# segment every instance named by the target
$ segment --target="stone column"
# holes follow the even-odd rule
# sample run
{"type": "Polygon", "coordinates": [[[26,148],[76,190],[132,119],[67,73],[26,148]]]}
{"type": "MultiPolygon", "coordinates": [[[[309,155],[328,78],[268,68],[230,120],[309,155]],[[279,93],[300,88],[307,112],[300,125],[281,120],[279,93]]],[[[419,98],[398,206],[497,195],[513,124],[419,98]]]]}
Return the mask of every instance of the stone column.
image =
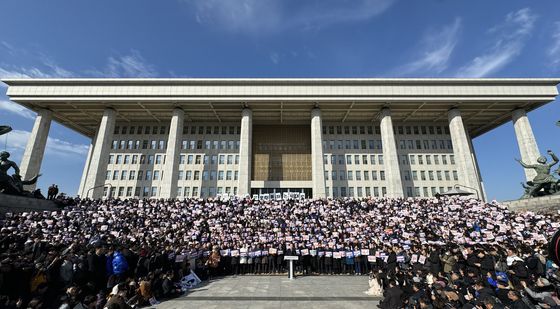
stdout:
{"type": "Polygon", "coordinates": [[[322,142],[322,120],[321,111],[318,107],[311,110],[311,144],[312,182],[313,186],[312,191],[313,198],[326,198],[325,180],[324,171],[325,171],[324,164],[322,142]]]}
{"type": "Polygon", "coordinates": [[[390,108],[382,108],[380,115],[380,127],[383,153],[385,170],[387,185],[387,196],[395,198],[404,197],[404,193],[397,150],[392,121],[391,112],[390,108]]]}
{"type": "Polygon", "coordinates": [[[116,118],[116,111],[111,108],[105,108],[100,125],[98,129],[97,136],[93,149],[89,168],[84,188],[84,197],[100,198],[103,193],[103,186],[105,179],[105,174],[107,169],[109,154],[113,136],[116,118]]]}
{"type": "MultiPolygon", "coordinates": [[[[517,109],[512,112],[512,119],[522,162],[529,164],[537,164],[537,159],[540,155],[539,149],[536,141],[528,118],[525,109],[517,109]]],[[[528,181],[532,181],[536,175],[536,172],[532,169],[524,169],[527,182],[528,181]]]]}
{"type": "MultiPolygon", "coordinates": [[[[41,109],[37,111],[37,116],[26,147],[20,166],[20,174],[23,180],[27,180],[32,178],[39,174],[45,150],[52,118],[52,111],[45,109],[41,109]]],[[[33,185],[26,185],[25,190],[35,190],[36,184],[33,185]]]]}
{"type": "Polygon", "coordinates": [[[242,112],[239,156],[239,169],[238,196],[244,196],[251,193],[251,173],[252,151],[252,110],[248,108],[244,108],[242,112]]]}
{"type": "Polygon", "coordinates": [[[164,168],[162,185],[160,195],[161,198],[175,198],[177,194],[177,190],[179,166],[179,157],[182,134],[183,134],[184,112],[181,108],[175,108],[172,116],[168,138],[167,144],[165,165],[164,168]]]}
{"type": "Polygon", "coordinates": [[[477,169],[472,155],[473,151],[471,148],[471,144],[463,123],[460,110],[456,108],[454,108],[448,111],[448,116],[450,132],[459,180],[457,184],[465,186],[460,188],[469,191],[473,192],[473,188],[478,191],[477,193],[479,198],[483,198],[483,192],[479,181],[477,169]]]}
{"type": "Polygon", "coordinates": [[[83,171],[80,183],[79,189],[77,194],[81,197],[83,197],[86,192],[84,192],[85,183],[86,181],[89,168],[91,162],[91,158],[94,147],[97,137],[97,132],[96,132],[90,143],[90,144],[83,171]]]}
{"type": "Polygon", "coordinates": [[[476,169],[477,181],[480,185],[480,194],[479,196],[481,200],[486,201],[487,201],[487,196],[485,188],[483,179],[482,178],[482,174],[480,173],[480,169],[477,158],[472,141],[472,140],[468,131],[466,131],[466,135],[469,142],[469,146],[471,151],[471,157],[474,163],[475,169],[476,169]]]}

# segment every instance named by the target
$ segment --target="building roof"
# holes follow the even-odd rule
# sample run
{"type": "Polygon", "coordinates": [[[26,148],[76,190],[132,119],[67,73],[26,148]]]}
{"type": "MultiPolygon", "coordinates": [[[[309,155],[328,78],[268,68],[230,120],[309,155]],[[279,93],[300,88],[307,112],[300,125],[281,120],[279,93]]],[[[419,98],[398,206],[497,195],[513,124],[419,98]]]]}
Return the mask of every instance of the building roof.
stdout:
{"type": "Polygon", "coordinates": [[[375,123],[382,107],[391,107],[394,124],[421,123],[433,124],[447,122],[447,111],[455,106],[461,110],[464,123],[472,138],[482,134],[510,120],[512,111],[519,107],[530,111],[554,100],[558,93],[557,85],[560,79],[524,78],[490,79],[466,79],[406,78],[390,79],[368,78],[331,79],[327,78],[269,79],[257,79],[245,78],[223,79],[158,78],[154,79],[94,79],[70,78],[66,79],[3,79],[8,86],[7,94],[11,100],[33,110],[47,108],[53,111],[53,118],[62,124],[87,136],[92,136],[100,122],[104,108],[110,107],[116,110],[119,122],[162,122],[170,120],[172,108],[184,108],[188,122],[232,122],[240,120],[242,107],[247,106],[253,109],[254,124],[297,124],[308,123],[311,109],[315,106],[321,107],[324,124],[339,122],[352,123],[375,123]]]}

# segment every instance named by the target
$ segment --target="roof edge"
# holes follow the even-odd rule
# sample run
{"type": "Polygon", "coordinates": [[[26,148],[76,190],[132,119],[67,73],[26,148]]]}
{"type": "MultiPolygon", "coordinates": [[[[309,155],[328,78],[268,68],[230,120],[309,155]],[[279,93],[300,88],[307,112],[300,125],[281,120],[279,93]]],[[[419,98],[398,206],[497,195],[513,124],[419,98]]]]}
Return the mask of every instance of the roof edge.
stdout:
{"type": "Polygon", "coordinates": [[[320,84],[346,84],[350,83],[365,84],[424,84],[428,83],[441,84],[532,84],[555,85],[560,84],[560,77],[558,78],[40,78],[36,79],[32,78],[10,78],[0,79],[4,83],[9,86],[26,85],[83,84],[214,84],[265,84],[276,83],[281,84],[285,83],[320,84]]]}

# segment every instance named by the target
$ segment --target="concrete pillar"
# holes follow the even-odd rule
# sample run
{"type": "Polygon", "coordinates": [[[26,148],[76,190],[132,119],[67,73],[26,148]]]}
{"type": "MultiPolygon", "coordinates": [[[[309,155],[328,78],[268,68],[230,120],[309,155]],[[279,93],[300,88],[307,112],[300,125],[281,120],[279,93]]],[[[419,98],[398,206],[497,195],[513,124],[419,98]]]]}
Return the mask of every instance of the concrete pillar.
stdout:
{"type": "Polygon", "coordinates": [[[311,110],[311,138],[312,182],[313,186],[312,191],[313,198],[326,198],[325,179],[325,173],[322,143],[322,120],[321,111],[318,107],[311,110]]]}
{"type": "Polygon", "coordinates": [[[383,153],[385,170],[387,185],[387,196],[395,198],[404,197],[403,187],[400,170],[399,161],[391,114],[391,110],[388,108],[382,108],[380,115],[380,127],[383,153]]]}
{"type": "Polygon", "coordinates": [[[481,190],[479,198],[484,201],[487,201],[487,195],[482,177],[482,174],[480,173],[480,169],[477,158],[472,141],[472,140],[468,131],[465,131],[469,142],[469,146],[471,151],[471,157],[474,163],[476,171],[477,179],[477,181],[480,185],[480,190],[481,190]]]}
{"type": "Polygon", "coordinates": [[[248,108],[244,108],[242,112],[239,157],[239,169],[238,196],[244,196],[251,193],[251,173],[252,151],[252,110],[248,108]]]}
{"type": "Polygon", "coordinates": [[[116,111],[111,108],[105,108],[100,125],[98,129],[97,136],[93,149],[89,169],[84,188],[84,197],[100,198],[103,193],[103,186],[105,179],[105,174],[107,169],[109,154],[113,136],[116,118],[116,111]]]}
{"type": "MultiPolygon", "coordinates": [[[[32,178],[39,174],[45,150],[49,132],[52,119],[52,111],[45,109],[41,109],[37,111],[37,116],[26,147],[20,166],[20,174],[23,180],[27,180],[32,178]]],[[[34,190],[37,184],[24,186],[26,190],[34,190]]]]}
{"type": "Polygon", "coordinates": [[[97,132],[95,132],[95,134],[90,143],[88,152],[84,166],[84,167],[80,183],[79,189],[77,193],[80,197],[83,197],[86,192],[84,192],[85,183],[87,178],[87,174],[89,170],[89,167],[91,162],[91,158],[93,150],[97,137],[97,132]]]}
{"type": "Polygon", "coordinates": [[[183,132],[184,116],[184,111],[179,108],[175,108],[172,116],[167,144],[165,165],[164,168],[162,185],[160,195],[161,198],[175,198],[177,195],[177,190],[179,166],[179,158],[181,142],[183,132]]]}
{"type": "Polygon", "coordinates": [[[483,193],[479,179],[476,164],[473,158],[470,140],[464,126],[461,115],[460,110],[456,108],[454,108],[448,111],[448,116],[450,132],[458,175],[459,177],[458,184],[464,186],[460,188],[477,194],[479,198],[483,199],[483,193]],[[474,188],[477,192],[473,192],[474,188]]]}
{"type": "MultiPolygon", "coordinates": [[[[540,155],[539,149],[536,141],[528,118],[525,109],[517,109],[512,112],[512,119],[522,162],[529,164],[537,164],[537,159],[540,155]]],[[[536,172],[532,169],[524,169],[527,182],[528,181],[532,181],[536,175],[536,172]]]]}

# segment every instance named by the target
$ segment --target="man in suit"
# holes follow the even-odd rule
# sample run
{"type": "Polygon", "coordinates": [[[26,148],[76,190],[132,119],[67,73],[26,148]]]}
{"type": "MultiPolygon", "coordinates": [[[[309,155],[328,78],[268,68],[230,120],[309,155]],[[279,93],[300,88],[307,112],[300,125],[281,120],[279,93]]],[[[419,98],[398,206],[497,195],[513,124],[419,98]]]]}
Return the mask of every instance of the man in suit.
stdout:
{"type": "Polygon", "coordinates": [[[384,293],[384,299],[379,303],[378,307],[382,309],[387,309],[402,308],[402,302],[403,292],[399,286],[391,279],[388,283],[388,287],[384,293]]]}

